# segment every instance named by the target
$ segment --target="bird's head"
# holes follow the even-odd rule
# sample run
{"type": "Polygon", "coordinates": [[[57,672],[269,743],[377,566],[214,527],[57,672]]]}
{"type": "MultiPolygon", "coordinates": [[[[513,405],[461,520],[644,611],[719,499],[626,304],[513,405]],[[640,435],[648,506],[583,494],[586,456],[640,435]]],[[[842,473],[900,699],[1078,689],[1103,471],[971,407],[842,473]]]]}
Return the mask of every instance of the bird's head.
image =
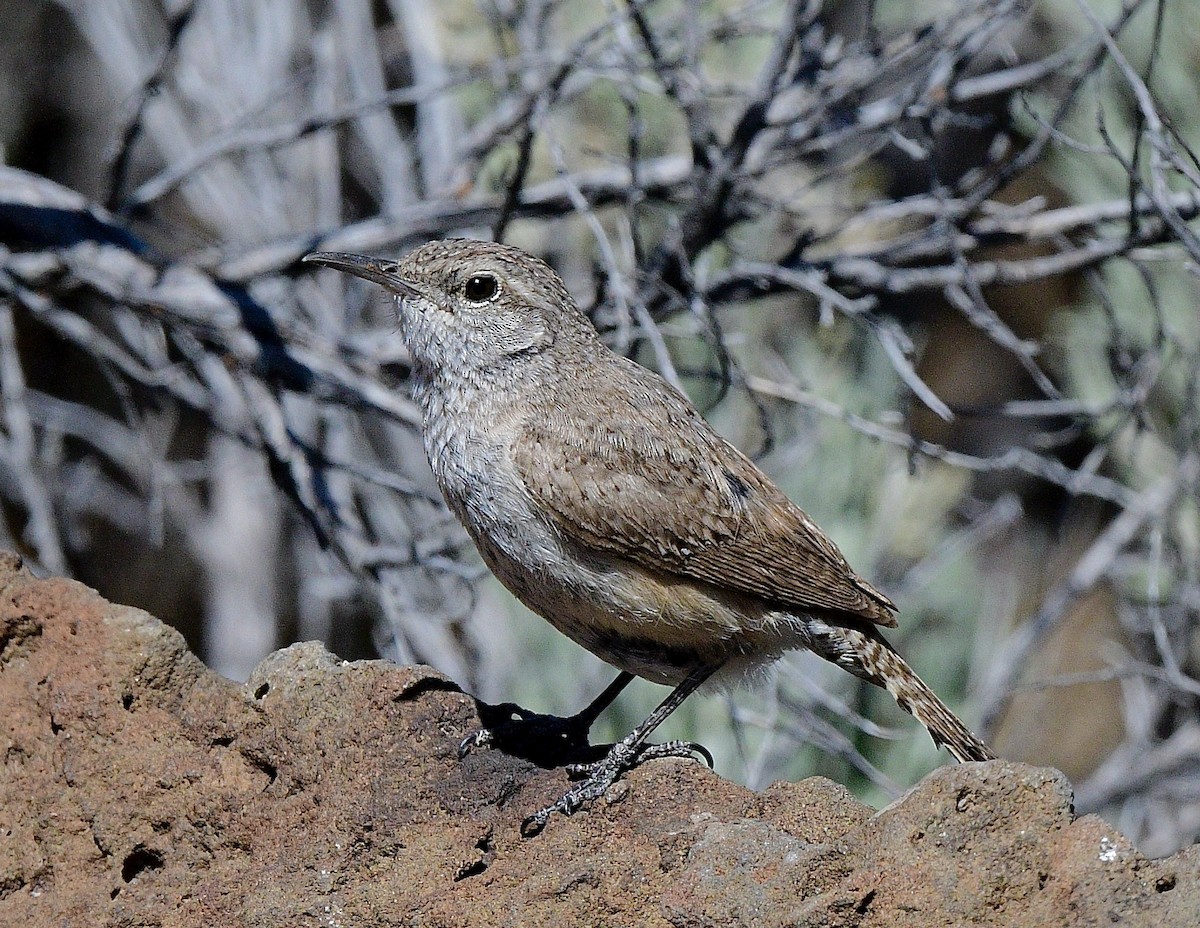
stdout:
{"type": "Polygon", "coordinates": [[[317,252],[304,256],[304,262],[320,264],[377,283],[395,295],[401,332],[415,366],[425,371],[468,374],[541,354],[562,338],[594,340],[596,335],[555,272],[542,261],[513,246],[465,239],[451,239],[424,244],[397,261],[337,252],[317,252]]]}

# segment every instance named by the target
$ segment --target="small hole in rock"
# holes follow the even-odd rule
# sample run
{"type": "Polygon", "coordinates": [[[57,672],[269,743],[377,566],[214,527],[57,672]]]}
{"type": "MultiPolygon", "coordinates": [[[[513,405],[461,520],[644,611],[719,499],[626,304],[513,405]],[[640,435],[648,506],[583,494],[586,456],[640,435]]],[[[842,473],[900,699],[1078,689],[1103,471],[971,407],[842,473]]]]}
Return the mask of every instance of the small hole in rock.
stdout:
{"type": "Polygon", "coordinates": [[[453,878],[454,882],[458,882],[483,873],[487,868],[487,863],[481,860],[461,866],[453,878]]]}
{"type": "Polygon", "coordinates": [[[268,693],[270,689],[269,683],[262,683],[254,692],[254,698],[260,700],[264,698],[268,693]]]}
{"type": "Polygon", "coordinates": [[[253,752],[242,751],[242,756],[256,768],[266,774],[268,778],[268,785],[274,784],[278,776],[278,768],[273,762],[266,758],[253,752]]]}
{"type": "Polygon", "coordinates": [[[1155,890],[1160,893],[1170,891],[1174,889],[1176,885],[1176,876],[1173,874],[1158,878],[1155,883],[1155,890]]]}
{"type": "Polygon", "coordinates": [[[163,855],[158,851],[139,845],[125,857],[122,867],[121,875],[124,882],[129,883],[146,871],[160,869],[164,863],[163,855]]]}
{"type": "Polygon", "coordinates": [[[127,693],[122,696],[122,705],[125,710],[130,710],[134,702],[134,697],[132,693],[127,693]]]}

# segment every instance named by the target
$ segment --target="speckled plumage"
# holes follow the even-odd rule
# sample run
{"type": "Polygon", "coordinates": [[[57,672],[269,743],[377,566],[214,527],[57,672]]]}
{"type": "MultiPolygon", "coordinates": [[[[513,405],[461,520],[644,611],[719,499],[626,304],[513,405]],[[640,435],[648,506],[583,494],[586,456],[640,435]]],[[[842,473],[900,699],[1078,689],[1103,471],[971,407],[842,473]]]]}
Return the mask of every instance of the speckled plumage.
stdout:
{"type": "Polygon", "coordinates": [[[679,683],[699,667],[719,667],[726,678],[745,673],[791,649],[805,647],[888,691],[961,761],[993,756],[892,650],[875,626],[895,626],[893,603],[853,571],[833,542],[748,459],[713,430],[685,398],[654,373],[608,351],[551,268],[514,247],[464,240],[450,240],[423,245],[398,262],[324,253],[311,259],[380,283],[396,293],[401,332],[414,362],[414,394],[424,414],[425,449],[445,499],[472,536],[488,566],[515,595],[568,636],[620,669],[663,683],[679,683]],[[481,301],[468,297],[492,279],[497,291],[481,301]]]}

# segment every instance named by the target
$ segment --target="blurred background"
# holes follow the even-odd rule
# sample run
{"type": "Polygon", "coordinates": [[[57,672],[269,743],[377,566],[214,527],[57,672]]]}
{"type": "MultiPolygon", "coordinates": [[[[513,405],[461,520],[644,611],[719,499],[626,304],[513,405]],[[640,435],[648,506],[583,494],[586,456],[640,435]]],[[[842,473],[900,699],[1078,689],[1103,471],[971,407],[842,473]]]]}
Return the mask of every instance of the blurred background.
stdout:
{"type": "MultiPolygon", "coordinates": [[[[407,357],[379,288],[297,263],[314,248],[395,256],[429,239],[455,235],[511,241],[549,260],[611,344],[672,380],[835,538],[854,566],[901,605],[894,642],[929,683],[1007,757],[1062,768],[1075,782],[1078,811],[1099,811],[1155,856],[1200,837],[1200,518],[1197,511],[1200,213],[1200,21],[1190,0],[442,0],[0,0],[0,546],[19,550],[38,574],[67,574],[175,625],[212,668],[239,680],[272,648],[318,638],[343,657],[430,662],[479,697],[561,714],[577,711],[613,672],[518,606],[487,574],[432,484],[407,388],[407,357]]],[[[890,699],[807,654],[789,654],[758,690],[689,700],[661,734],[703,741],[723,774],[758,788],[776,779],[826,774],[880,805],[946,758],[890,699]]],[[[665,692],[640,681],[604,716],[593,737],[620,738],[665,692]]]]}

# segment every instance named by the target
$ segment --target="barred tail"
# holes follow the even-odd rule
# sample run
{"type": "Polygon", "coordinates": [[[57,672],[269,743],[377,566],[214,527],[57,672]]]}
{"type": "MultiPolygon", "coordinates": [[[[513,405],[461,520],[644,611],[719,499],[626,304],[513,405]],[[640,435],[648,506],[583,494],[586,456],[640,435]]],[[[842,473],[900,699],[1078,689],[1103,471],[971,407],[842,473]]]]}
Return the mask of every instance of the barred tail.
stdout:
{"type": "Polygon", "coordinates": [[[872,629],[865,630],[830,624],[817,618],[806,621],[807,646],[819,655],[871,683],[886,689],[903,709],[917,719],[929,732],[936,744],[945,746],[959,762],[992,760],[996,758],[994,752],[965,726],[961,721],[917,675],[880,635],[872,629]]]}

